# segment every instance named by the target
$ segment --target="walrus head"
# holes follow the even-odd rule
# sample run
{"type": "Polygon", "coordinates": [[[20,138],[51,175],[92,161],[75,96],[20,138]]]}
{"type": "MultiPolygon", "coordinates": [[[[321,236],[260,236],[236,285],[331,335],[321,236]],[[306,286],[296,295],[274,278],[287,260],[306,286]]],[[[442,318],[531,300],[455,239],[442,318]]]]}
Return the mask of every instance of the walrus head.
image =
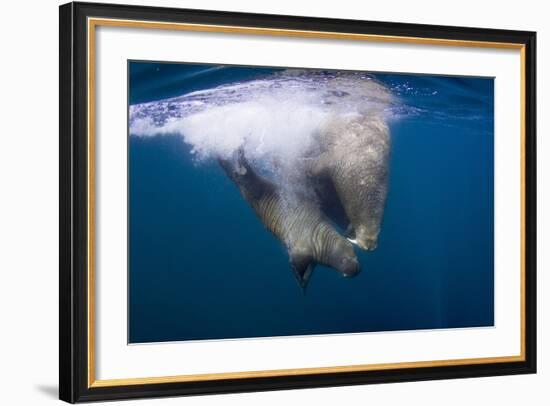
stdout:
{"type": "Polygon", "coordinates": [[[350,258],[346,257],[341,260],[340,266],[337,269],[344,277],[348,278],[356,276],[361,270],[360,265],[356,258],[350,258]]]}
{"type": "Polygon", "coordinates": [[[334,268],[343,276],[347,278],[356,276],[361,270],[359,262],[351,244],[344,238],[333,243],[330,249],[329,260],[330,258],[329,265],[334,268]]]}
{"type": "Polygon", "coordinates": [[[325,247],[326,251],[318,258],[319,262],[316,261],[308,250],[300,250],[300,247],[293,247],[290,252],[290,261],[293,272],[301,288],[305,291],[317,263],[333,268],[346,278],[355,277],[361,270],[360,265],[352,245],[350,242],[338,235],[330,241],[325,247]]]}

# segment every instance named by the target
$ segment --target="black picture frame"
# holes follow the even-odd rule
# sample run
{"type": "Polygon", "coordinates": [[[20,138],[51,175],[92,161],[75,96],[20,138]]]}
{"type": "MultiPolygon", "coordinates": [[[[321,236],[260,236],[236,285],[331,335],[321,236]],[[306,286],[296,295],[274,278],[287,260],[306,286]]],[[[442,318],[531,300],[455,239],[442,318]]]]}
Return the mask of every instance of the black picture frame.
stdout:
{"type": "Polygon", "coordinates": [[[77,402],[135,398],[258,391],[457,378],[536,373],[536,36],[535,32],[332,19],[151,7],[85,3],[68,3],[60,7],[60,32],[59,36],[60,62],[60,159],[59,164],[60,200],[59,211],[60,221],[59,336],[59,398],[68,402],[77,402]],[[89,380],[89,315],[88,311],[89,289],[87,276],[88,256],[88,231],[87,212],[90,202],[87,184],[87,128],[88,124],[87,91],[87,21],[88,17],[217,25],[274,29],[400,37],[517,44],[524,51],[524,230],[524,359],[512,362],[478,363],[378,370],[246,378],[182,382],[168,382],[94,387],[89,380]]]}

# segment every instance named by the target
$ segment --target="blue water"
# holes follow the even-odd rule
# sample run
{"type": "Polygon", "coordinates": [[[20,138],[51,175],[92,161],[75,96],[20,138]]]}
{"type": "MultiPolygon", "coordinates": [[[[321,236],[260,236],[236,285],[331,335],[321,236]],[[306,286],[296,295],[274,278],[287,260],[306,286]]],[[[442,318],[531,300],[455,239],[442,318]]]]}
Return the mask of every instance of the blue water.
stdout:
{"type": "MultiPolygon", "coordinates": [[[[392,144],[389,192],[378,247],[373,253],[356,250],[363,272],[353,279],[344,279],[332,270],[318,265],[305,294],[300,289],[290,269],[286,251],[280,242],[266,230],[232,183],[212,159],[197,163],[189,145],[178,135],[129,137],[129,343],[189,340],[490,326],[494,323],[493,195],[493,79],[399,74],[373,74],[374,78],[387,86],[399,98],[399,118],[390,121],[392,144]]],[[[160,100],[233,82],[252,80],[279,70],[264,68],[220,67],[206,65],[130,62],[129,98],[131,105],[160,100]]]]}

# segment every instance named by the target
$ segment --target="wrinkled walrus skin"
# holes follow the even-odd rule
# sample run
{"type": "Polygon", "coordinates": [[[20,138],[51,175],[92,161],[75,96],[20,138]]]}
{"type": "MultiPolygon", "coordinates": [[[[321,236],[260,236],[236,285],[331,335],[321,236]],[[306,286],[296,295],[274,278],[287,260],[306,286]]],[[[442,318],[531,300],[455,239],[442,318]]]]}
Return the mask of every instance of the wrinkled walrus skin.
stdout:
{"type": "Polygon", "coordinates": [[[284,200],[278,192],[275,184],[256,173],[245,158],[243,152],[239,151],[237,159],[231,160],[220,159],[219,163],[229,177],[238,187],[243,197],[254,210],[262,222],[287,248],[291,265],[300,286],[305,289],[316,263],[334,268],[345,277],[351,277],[360,272],[360,266],[351,244],[335,230],[316,204],[303,196],[298,196],[290,203],[284,200]]]}
{"type": "Polygon", "coordinates": [[[350,224],[348,238],[364,250],[374,250],[377,245],[388,189],[388,169],[390,154],[390,138],[388,126],[379,115],[363,115],[340,118],[332,122],[323,129],[319,136],[319,142],[322,147],[322,153],[314,159],[312,167],[312,176],[328,179],[332,184],[344,209],[350,224]]]}

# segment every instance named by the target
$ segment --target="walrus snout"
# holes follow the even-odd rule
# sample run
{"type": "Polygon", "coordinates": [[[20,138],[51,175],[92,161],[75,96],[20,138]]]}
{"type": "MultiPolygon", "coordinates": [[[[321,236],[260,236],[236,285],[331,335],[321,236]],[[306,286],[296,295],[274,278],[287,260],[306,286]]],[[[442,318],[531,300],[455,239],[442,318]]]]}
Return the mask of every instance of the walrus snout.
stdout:
{"type": "Polygon", "coordinates": [[[340,267],[339,265],[338,270],[344,277],[349,278],[353,277],[360,273],[361,270],[359,262],[354,258],[344,258],[341,262],[340,267]]]}
{"type": "Polygon", "coordinates": [[[377,233],[369,233],[366,227],[359,226],[356,232],[355,244],[360,248],[364,250],[371,251],[376,250],[378,243],[378,237],[377,233]]]}
{"type": "Polygon", "coordinates": [[[357,244],[360,248],[364,250],[371,251],[375,250],[377,247],[377,238],[367,238],[365,239],[357,239],[357,244]]]}

